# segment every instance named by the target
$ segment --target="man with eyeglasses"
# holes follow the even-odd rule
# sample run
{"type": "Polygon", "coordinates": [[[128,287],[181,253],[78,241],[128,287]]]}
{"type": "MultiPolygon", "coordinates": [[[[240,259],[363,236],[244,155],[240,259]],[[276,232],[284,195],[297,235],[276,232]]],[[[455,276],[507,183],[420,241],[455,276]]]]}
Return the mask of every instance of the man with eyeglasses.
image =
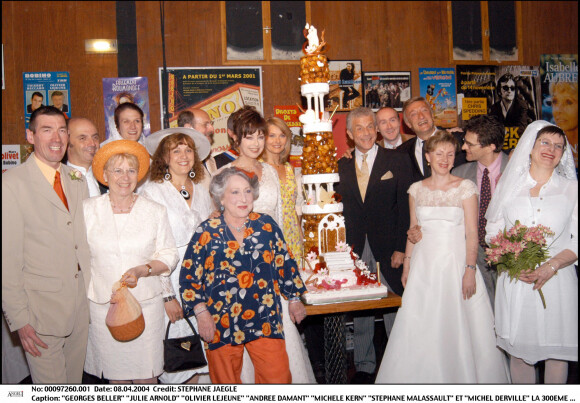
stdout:
{"type": "MultiPolygon", "coordinates": [[[[500,122],[507,128],[518,127],[518,139],[522,134],[528,124],[535,120],[535,113],[531,110],[528,107],[520,97],[518,90],[517,79],[510,73],[506,73],[499,78],[496,88],[497,95],[501,99],[492,105],[491,109],[489,114],[497,117],[500,122]]],[[[515,144],[512,145],[508,144],[508,148],[515,148],[515,144]]]]}

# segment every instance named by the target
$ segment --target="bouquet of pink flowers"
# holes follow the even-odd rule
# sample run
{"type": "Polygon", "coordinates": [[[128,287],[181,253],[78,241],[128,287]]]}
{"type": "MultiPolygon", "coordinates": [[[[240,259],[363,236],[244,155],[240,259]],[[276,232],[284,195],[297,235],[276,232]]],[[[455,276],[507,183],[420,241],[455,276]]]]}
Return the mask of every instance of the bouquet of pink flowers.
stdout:
{"type": "MultiPolygon", "coordinates": [[[[530,269],[534,270],[549,258],[548,249],[546,245],[546,236],[553,236],[554,232],[547,227],[540,225],[529,227],[521,224],[517,219],[512,229],[500,231],[496,236],[491,239],[490,248],[486,248],[487,262],[496,265],[499,274],[506,270],[511,280],[518,279],[521,273],[530,269]]],[[[546,308],[544,296],[541,289],[538,289],[544,308],[546,308]]]]}

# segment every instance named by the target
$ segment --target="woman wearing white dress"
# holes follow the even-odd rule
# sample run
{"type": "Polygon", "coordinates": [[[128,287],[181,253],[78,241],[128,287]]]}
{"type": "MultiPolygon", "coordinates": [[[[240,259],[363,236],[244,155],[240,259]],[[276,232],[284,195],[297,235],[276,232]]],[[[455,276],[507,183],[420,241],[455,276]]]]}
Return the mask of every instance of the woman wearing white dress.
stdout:
{"type": "MultiPolygon", "coordinates": [[[[193,334],[189,325],[183,318],[183,311],[181,305],[181,298],[176,294],[179,290],[179,276],[184,253],[195,230],[201,222],[205,221],[213,210],[213,206],[209,193],[202,184],[205,171],[201,162],[210,153],[210,143],[202,134],[193,129],[185,128],[170,128],[153,133],[145,139],[145,145],[152,156],[150,179],[142,188],[140,194],[166,207],[168,212],[169,222],[179,253],[179,263],[169,278],[163,278],[165,309],[165,327],[171,321],[169,338],[185,337],[193,334]]],[[[195,369],[162,374],[158,379],[164,383],[198,383],[200,374],[208,373],[208,366],[195,369]]],[[[197,330],[197,322],[193,316],[190,321],[197,330]]]]}
{"type": "Polygon", "coordinates": [[[402,283],[405,288],[402,298],[402,306],[398,312],[375,383],[508,383],[507,367],[502,353],[495,345],[493,314],[482,276],[475,266],[478,246],[477,223],[477,188],[473,182],[451,175],[457,143],[450,133],[439,131],[425,143],[426,157],[431,166],[432,176],[420,182],[416,182],[409,188],[410,226],[421,225],[422,239],[415,244],[407,241],[402,278],[402,283]]]}
{"type": "Polygon", "coordinates": [[[87,293],[91,320],[89,327],[87,354],[84,368],[87,373],[108,379],[113,383],[157,383],[157,378],[163,371],[164,309],[160,276],[168,276],[178,263],[178,254],[168,220],[166,207],[134,193],[138,181],[146,175],[149,167],[149,153],[140,143],[128,140],[117,140],[102,147],[95,155],[92,166],[95,177],[103,184],[109,186],[109,193],[85,200],[83,204],[91,262],[91,279],[87,293]],[[120,342],[114,339],[105,324],[113,286],[118,281],[124,282],[131,287],[130,291],[140,304],[145,322],[145,328],[142,334],[132,341],[120,342]]]}
{"type": "Polygon", "coordinates": [[[578,361],[578,279],[574,266],[578,253],[578,186],[572,153],[565,135],[561,129],[544,121],[536,121],[529,125],[522,136],[500,180],[487,210],[486,237],[488,241],[504,228],[511,228],[517,219],[525,226],[545,225],[555,232],[554,237],[548,237],[547,242],[550,258],[535,270],[524,273],[516,280],[511,281],[505,272],[498,277],[495,304],[497,345],[510,354],[510,369],[513,383],[534,383],[536,378],[534,364],[545,359],[544,383],[567,383],[568,361],[578,361]],[[544,309],[537,289],[542,289],[546,304],[544,309]]]}
{"type": "MultiPolygon", "coordinates": [[[[239,151],[239,156],[236,160],[221,169],[231,166],[242,170],[250,176],[258,175],[259,183],[259,197],[254,202],[252,211],[270,215],[279,226],[283,226],[281,195],[278,175],[273,167],[266,163],[261,163],[257,160],[265,147],[265,135],[268,131],[267,123],[253,107],[245,107],[233,113],[235,146],[239,151]]],[[[296,326],[292,321],[288,312],[288,301],[282,298],[283,316],[283,322],[286,345],[292,377],[292,383],[316,383],[311,364],[304,344],[296,326]]],[[[253,367],[249,356],[245,352],[243,369],[241,375],[243,383],[254,383],[253,367]]]]}

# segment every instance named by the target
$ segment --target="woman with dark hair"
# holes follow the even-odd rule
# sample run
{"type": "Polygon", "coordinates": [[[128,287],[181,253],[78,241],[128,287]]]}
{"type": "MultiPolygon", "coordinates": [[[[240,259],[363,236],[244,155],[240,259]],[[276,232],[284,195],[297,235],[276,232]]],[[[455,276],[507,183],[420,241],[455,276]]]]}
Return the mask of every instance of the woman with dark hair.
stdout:
{"type": "Polygon", "coordinates": [[[117,129],[117,133],[111,133],[110,137],[101,143],[101,147],[113,141],[121,139],[137,141],[143,145],[144,141],[142,135],[144,128],[144,112],[140,107],[133,103],[129,102],[125,102],[117,106],[114,113],[114,121],[117,129]]]}
{"type": "MultiPolygon", "coordinates": [[[[140,194],[166,207],[168,212],[169,222],[178,250],[180,262],[170,278],[162,278],[163,296],[165,304],[165,325],[171,322],[169,337],[174,338],[189,336],[192,332],[188,324],[183,318],[183,311],[176,294],[179,290],[179,274],[184,253],[195,229],[202,222],[207,219],[214,209],[208,192],[202,184],[205,171],[201,162],[210,153],[210,145],[205,136],[195,130],[187,128],[170,128],[153,133],[145,139],[145,145],[152,156],[150,179],[140,190],[140,194]]],[[[198,383],[199,375],[208,372],[207,366],[194,370],[164,373],[158,378],[164,383],[198,383]]],[[[192,320],[193,327],[197,326],[196,320],[192,320]]]]}
{"type": "Polygon", "coordinates": [[[282,300],[290,299],[289,308],[285,313],[293,322],[300,323],[307,315],[299,297],[305,289],[295,263],[288,253],[282,232],[271,216],[253,212],[253,204],[259,193],[257,177],[248,175],[239,169],[225,168],[212,178],[210,190],[214,202],[221,212],[220,216],[205,221],[196,230],[186,251],[180,274],[180,292],[186,316],[196,315],[200,336],[208,343],[207,357],[212,383],[242,383],[241,377],[244,352],[248,353],[254,363],[255,383],[289,383],[294,379],[290,372],[289,359],[285,346],[286,326],[282,324],[282,300]]]}
{"type": "Polygon", "coordinates": [[[508,383],[507,367],[502,352],[496,347],[493,314],[482,276],[476,266],[478,245],[477,216],[478,207],[477,188],[472,181],[451,175],[458,143],[453,135],[444,131],[438,131],[425,142],[426,158],[431,167],[432,175],[428,178],[413,184],[409,189],[410,226],[421,225],[422,238],[415,244],[408,240],[406,248],[401,281],[405,288],[402,298],[402,306],[398,311],[375,383],[508,383]]]}
{"type": "Polygon", "coordinates": [[[517,219],[524,226],[544,225],[556,234],[552,237],[547,237],[549,259],[537,268],[531,268],[519,276],[518,281],[512,281],[505,271],[498,276],[495,301],[497,345],[510,355],[510,368],[513,383],[535,383],[536,378],[534,364],[545,360],[544,383],[567,383],[568,361],[578,361],[578,277],[573,265],[577,262],[578,250],[578,185],[572,153],[563,130],[544,121],[535,121],[527,127],[500,179],[487,210],[486,240],[488,241],[500,231],[514,226],[517,219]],[[545,308],[538,293],[539,288],[544,293],[545,308]]]}

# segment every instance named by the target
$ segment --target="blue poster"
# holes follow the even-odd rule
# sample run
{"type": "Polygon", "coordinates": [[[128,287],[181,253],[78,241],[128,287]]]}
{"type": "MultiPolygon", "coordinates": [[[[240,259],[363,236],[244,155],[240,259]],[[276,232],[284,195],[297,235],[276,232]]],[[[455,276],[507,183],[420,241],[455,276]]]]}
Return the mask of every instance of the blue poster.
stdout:
{"type": "Polygon", "coordinates": [[[34,110],[47,105],[54,106],[63,111],[67,120],[71,115],[70,88],[70,81],[69,72],[24,72],[23,77],[25,128],[28,129],[31,114],[34,110]]]}
{"type": "Polygon", "coordinates": [[[436,126],[446,128],[455,127],[458,125],[456,95],[455,72],[455,68],[419,68],[420,95],[425,98],[432,108],[436,126]]]}

